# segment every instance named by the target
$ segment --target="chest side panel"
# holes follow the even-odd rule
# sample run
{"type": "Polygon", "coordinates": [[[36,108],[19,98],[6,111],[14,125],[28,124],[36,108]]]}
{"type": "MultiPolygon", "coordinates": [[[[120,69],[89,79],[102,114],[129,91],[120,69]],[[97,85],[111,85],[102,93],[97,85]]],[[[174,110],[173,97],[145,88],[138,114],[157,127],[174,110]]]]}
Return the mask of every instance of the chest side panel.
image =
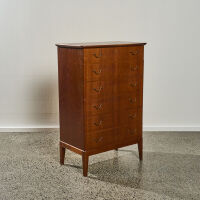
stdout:
{"type": "Polygon", "coordinates": [[[59,85],[59,100],[60,122],[60,140],[71,145],[84,150],[84,144],[83,111],[83,96],[84,86],[83,81],[84,83],[83,77],[84,79],[83,70],[83,49],[62,48],[58,48],[58,63],[59,85]]]}

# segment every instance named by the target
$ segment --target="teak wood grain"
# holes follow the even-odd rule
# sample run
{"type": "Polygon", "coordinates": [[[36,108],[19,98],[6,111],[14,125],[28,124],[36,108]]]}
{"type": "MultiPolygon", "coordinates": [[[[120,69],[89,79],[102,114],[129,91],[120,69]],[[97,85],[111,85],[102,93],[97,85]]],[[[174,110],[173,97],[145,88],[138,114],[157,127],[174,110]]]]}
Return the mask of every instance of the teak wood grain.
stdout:
{"type": "Polygon", "coordinates": [[[87,176],[89,156],[95,154],[129,145],[138,144],[139,157],[142,161],[142,120],[143,98],[143,89],[144,47],[145,43],[119,42],[107,42],[103,43],[88,43],[66,44],[57,44],[58,50],[58,64],[59,86],[59,100],[60,122],[60,163],[64,165],[65,150],[66,148],[79,154],[82,155],[83,169],[83,175],[87,176]]]}

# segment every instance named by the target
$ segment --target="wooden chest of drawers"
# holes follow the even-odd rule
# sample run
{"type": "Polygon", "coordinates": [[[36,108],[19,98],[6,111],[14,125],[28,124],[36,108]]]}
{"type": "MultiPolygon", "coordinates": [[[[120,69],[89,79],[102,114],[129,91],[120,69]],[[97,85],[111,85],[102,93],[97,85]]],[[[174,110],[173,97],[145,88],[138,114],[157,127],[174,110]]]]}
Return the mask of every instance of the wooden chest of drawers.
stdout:
{"type": "Polygon", "coordinates": [[[143,95],[143,67],[144,47],[145,43],[119,42],[104,42],[106,43],[61,44],[57,44],[58,50],[59,93],[60,129],[60,163],[64,165],[65,148],[69,149],[81,155],[83,164],[83,175],[87,177],[88,165],[88,157],[91,155],[114,149],[116,150],[121,147],[138,143],[139,157],[142,161],[142,117],[143,95]]]}

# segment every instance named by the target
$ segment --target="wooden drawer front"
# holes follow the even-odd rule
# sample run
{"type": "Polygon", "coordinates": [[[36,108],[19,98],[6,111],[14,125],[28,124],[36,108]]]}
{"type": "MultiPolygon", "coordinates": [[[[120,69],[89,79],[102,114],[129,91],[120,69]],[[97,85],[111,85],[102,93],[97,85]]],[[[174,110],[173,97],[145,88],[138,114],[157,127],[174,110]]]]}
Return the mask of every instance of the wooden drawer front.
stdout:
{"type": "Polygon", "coordinates": [[[113,90],[112,86],[112,82],[104,81],[96,81],[94,82],[87,82],[86,85],[86,101],[91,98],[98,99],[105,99],[111,97],[112,97],[113,90]]]}
{"type": "Polygon", "coordinates": [[[107,113],[111,113],[113,108],[113,105],[112,100],[100,100],[100,101],[96,99],[87,99],[89,100],[85,103],[86,105],[86,110],[85,110],[88,116],[93,115],[107,113]]]}
{"type": "Polygon", "coordinates": [[[118,132],[117,143],[121,144],[126,143],[128,143],[132,141],[137,141],[138,137],[138,128],[133,126],[128,126],[126,127],[122,127],[118,129],[118,132]]]}
{"type": "Polygon", "coordinates": [[[137,62],[139,53],[140,53],[140,47],[134,46],[136,47],[119,47],[118,50],[118,62],[124,62],[133,63],[137,62]]]}
{"type": "Polygon", "coordinates": [[[126,110],[119,112],[118,111],[119,119],[119,125],[122,126],[130,125],[135,127],[137,125],[138,119],[138,114],[137,109],[129,109],[131,110],[126,110]]]}
{"type": "Polygon", "coordinates": [[[107,81],[111,79],[112,79],[112,72],[113,68],[112,64],[105,65],[98,63],[100,64],[89,64],[85,66],[86,74],[86,81],[98,81],[107,80],[107,81]]]}
{"type": "Polygon", "coordinates": [[[100,131],[106,129],[113,128],[115,124],[115,121],[114,116],[111,112],[110,114],[101,114],[93,116],[88,117],[86,121],[86,128],[87,132],[96,131],[100,131]]]}
{"type": "Polygon", "coordinates": [[[128,94],[121,96],[117,97],[113,104],[114,104],[114,110],[123,110],[127,109],[136,108],[138,106],[139,102],[139,95],[138,97],[137,93],[133,94],[128,94]]]}
{"type": "Polygon", "coordinates": [[[89,49],[84,49],[84,60],[85,64],[90,64],[99,63],[101,62],[102,54],[101,48],[87,48],[89,49]]]}
{"type": "Polygon", "coordinates": [[[110,113],[113,111],[120,111],[127,109],[131,109],[136,108],[139,104],[139,97],[136,92],[135,94],[131,94],[120,96],[105,100],[91,99],[91,98],[86,101],[85,104],[85,111],[87,115],[88,116],[102,114],[110,113]]]}
{"type": "Polygon", "coordinates": [[[94,149],[99,148],[110,145],[116,144],[117,140],[117,135],[115,129],[112,129],[112,130],[101,132],[93,132],[89,134],[86,135],[86,148],[89,149],[94,149]]]}
{"type": "Polygon", "coordinates": [[[118,79],[120,80],[124,80],[124,79],[137,77],[139,72],[139,66],[137,62],[136,61],[132,63],[119,63],[118,66],[118,79]]]}
{"type": "Polygon", "coordinates": [[[133,79],[123,81],[119,81],[117,84],[117,91],[115,93],[119,94],[117,95],[128,94],[135,94],[137,91],[139,87],[139,82],[137,78],[133,79]]]}

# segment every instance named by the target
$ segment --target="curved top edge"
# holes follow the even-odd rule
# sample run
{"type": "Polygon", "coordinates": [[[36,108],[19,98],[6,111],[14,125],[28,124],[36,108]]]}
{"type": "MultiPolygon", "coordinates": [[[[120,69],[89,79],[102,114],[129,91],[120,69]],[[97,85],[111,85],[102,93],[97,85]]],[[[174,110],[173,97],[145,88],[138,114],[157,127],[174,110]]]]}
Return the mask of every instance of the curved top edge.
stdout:
{"type": "Polygon", "coordinates": [[[109,41],[111,42],[92,42],[76,43],[62,43],[56,44],[57,47],[68,48],[87,48],[104,47],[121,46],[142,46],[147,44],[143,42],[142,43],[140,42],[135,42],[119,41],[111,41],[113,42],[109,41]]]}

